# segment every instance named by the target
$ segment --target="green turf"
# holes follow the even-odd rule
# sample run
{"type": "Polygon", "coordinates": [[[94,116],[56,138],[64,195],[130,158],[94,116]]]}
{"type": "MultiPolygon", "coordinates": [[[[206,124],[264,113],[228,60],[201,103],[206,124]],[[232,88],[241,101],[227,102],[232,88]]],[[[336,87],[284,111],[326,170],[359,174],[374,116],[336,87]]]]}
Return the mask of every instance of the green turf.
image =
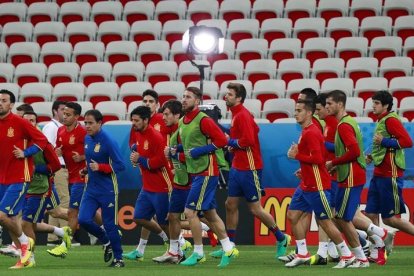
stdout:
{"type": "MultiPolygon", "coordinates": [[[[206,275],[210,276],[221,275],[248,275],[252,276],[275,275],[325,275],[329,273],[336,275],[390,275],[395,276],[414,275],[414,247],[396,247],[385,266],[372,265],[367,269],[354,269],[332,270],[333,263],[326,266],[302,266],[291,269],[285,268],[282,263],[274,259],[275,247],[263,246],[239,246],[240,257],[236,259],[226,269],[217,269],[218,259],[208,258],[206,262],[196,267],[184,267],[179,265],[159,264],[153,263],[151,259],[156,256],[163,254],[164,246],[147,246],[144,262],[126,261],[126,267],[121,269],[108,268],[103,261],[103,252],[100,246],[84,246],[72,248],[66,258],[62,259],[50,256],[46,251],[47,247],[39,246],[36,250],[36,267],[17,271],[8,270],[17,260],[4,256],[0,256],[0,275],[43,275],[47,276],[78,275],[98,276],[107,275],[146,275],[150,276],[159,275],[179,276],[183,275],[198,276],[206,275]]],[[[206,254],[212,251],[212,247],[205,246],[206,254]]],[[[125,251],[133,250],[133,246],[124,246],[125,251]]],[[[311,248],[314,253],[316,248],[311,248]]]]}

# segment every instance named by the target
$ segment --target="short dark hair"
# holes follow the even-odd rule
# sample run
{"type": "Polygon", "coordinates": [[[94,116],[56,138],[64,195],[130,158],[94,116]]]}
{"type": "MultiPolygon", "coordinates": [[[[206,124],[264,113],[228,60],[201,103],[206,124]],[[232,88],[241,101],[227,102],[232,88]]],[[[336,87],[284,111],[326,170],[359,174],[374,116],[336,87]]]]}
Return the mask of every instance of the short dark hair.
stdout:
{"type": "Polygon", "coordinates": [[[341,102],[345,107],[346,103],[346,99],[347,99],[346,93],[340,90],[334,90],[330,92],[329,92],[327,96],[327,98],[332,98],[333,101],[337,103],[341,102]]]}
{"type": "Polygon", "coordinates": [[[151,109],[149,107],[145,106],[139,106],[132,110],[132,111],[130,115],[132,119],[133,114],[138,116],[142,119],[144,120],[147,119],[149,120],[151,117],[151,109]]]}
{"type": "Polygon", "coordinates": [[[25,113],[29,111],[34,111],[33,107],[29,104],[25,103],[20,105],[15,109],[18,111],[23,111],[25,113]]]}
{"type": "Polygon", "coordinates": [[[310,88],[305,88],[300,91],[300,94],[304,94],[305,95],[307,100],[308,100],[315,101],[313,100],[317,97],[317,93],[314,89],[310,88]]]}
{"type": "Polygon", "coordinates": [[[52,113],[53,115],[53,111],[57,111],[58,110],[60,105],[66,105],[66,102],[64,101],[57,100],[53,102],[52,107],[52,113]]]}
{"type": "Polygon", "coordinates": [[[305,99],[305,100],[303,99],[299,99],[297,102],[297,104],[304,104],[305,111],[306,110],[311,111],[313,115],[313,112],[314,114],[316,108],[315,106],[315,102],[313,100],[305,99]]]}
{"type": "Polygon", "coordinates": [[[186,90],[193,93],[196,97],[197,99],[201,99],[202,97],[202,91],[197,87],[187,87],[186,90]]]}
{"type": "Polygon", "coordinates": [[[382,105],[384,105],[388,104],[387,110],[390,111],[391,111],[393,104],[393,98],[391,94],[388,91],[382,90],[378,91],[372,96],[373,101],[374,100],[380,101],[382,105]]]}
{"type": "Polygon", "coordinates": [[[74,110],[75,115],[81,115],[82,109],[81,105],[77,104],[79,103],[73,102],[66,102],[65,106],[74,110]]]}
{"type": "Polygon", "coordinates": [[[24,115],[34,115],[36,118],[36,123],[37,121],[38,116],[36,112],[32,111],[25,111],[23,115],[24,118],[24,115]]]}
{"type": "Polygon", "coordinates": [[[95,117],[94,118],[97,123],[98,122],[102,122],[103,120],[103,116],[101,112],[99,110],[95,109],[93,109],[86,111],[85,115],[84,116],[84,117],[89,116],[95,117]]]}
{"type": "Polygon", "coordinates": [[[243,84],[230,82],[227,86],[227,89],[231,89],[235,91],[236,93],[236,97],[240,97],[241,98],[241,102],[244,103],[247,93],[245,88],[243,84]]]}
{"type": "Polygon", "coordinates": [[[318,95],[317,96],[314,101],[316,105],[317,104],[321,104],[322,106],[326,106],[327,93],[322,93],[318,95]]]}
{"type": "Polygon", "coordinates": [[[150,89],[148,89],[144,91],[142,95],[142,97],[144,97],[148,95],[154,98],[157,104],[159,101],[159,97],[158,93],[154,90],[150,89]]]}
{"type": "Polygon", "coordinates": [[[0,94],[5,94],[9,95],[10,99],[11,104],[12,103],[15,103],[16,102],[16,98],[14,94],[15,93],[13,93],[10,91],[5,89],[1,89],[3,90],[0,90],[0,94]]]}
{"type": "Polygon", "coordinates": [[[180,116],[181,117],[183,113],[182,109],[182,105],[180,101],[171,99],[167,101],[166,101],[163,105],[160,110],[161,113],[166,109],[168,108],[171,112],[173,115],[179,114],[180,116]]]}

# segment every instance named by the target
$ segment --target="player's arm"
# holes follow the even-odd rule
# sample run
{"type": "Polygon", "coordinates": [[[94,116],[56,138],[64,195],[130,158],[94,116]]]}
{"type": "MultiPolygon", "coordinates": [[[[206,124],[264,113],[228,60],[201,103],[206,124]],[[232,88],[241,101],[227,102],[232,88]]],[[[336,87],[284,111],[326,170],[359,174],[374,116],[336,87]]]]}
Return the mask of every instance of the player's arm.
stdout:
{"type": "Polygon", "coordinates": [[[38,150],[42,150],[47,146],[48,142],[48,141],[44,134],[26,120],[21,120],[19,123],[23,124],[23,130],[24,134],[26,137],[32,144],[27,150],[31,147],[33,147],[33,151],[35,146],[36,147],[40,149],[38,150]]]}
{"type": "Polygon", "coordinates": [[[137,163],[147,169],[157,169],[165,166],[166,164],[166,159],[164,155],[164,147],[165,143],[164,139],[161,134],[159,135],[155,135],[151,137],[151,139],[149,147],[154,149],[151,156],[147,157],[139,156],[137,163]]]}
{"type": "Polygon", "coordinates": [[[36,165],[35,170],[36,172],[44,174],[50,175],[54,173],[59,170],[60,170],[61,166],[61,165],[52,145],[49,143],[46,147],[43,152],[44,157],[47,163],[48,164],[40,165],[36,165]]]}
{"type": "Polygon", "coordinates": [[[192,158],[199,158],[200,156],[208,154],[214,151],[227,145],[227,140],[224,134],[214,121],[214,120],[208,117],[203,117],[200,122],[200,128],[202,133],[207,137],[211,138],[211,143],[203,146],[198,147],[191,149],[189,153],[192,158]]]}
{"type": "Polygon", "coordinates": [[[413,143],[408,133],[401,122],[398,119],[394,118],[388,118],[385,123],[387,130],[391,135],[393,137],[389,138],[382,138],[381,142],[381,146],[388,148],[400,149],[405,148],[409,148],[413,146],[413,143]]]}
{"type": "Polygon", "coordinates": [[[337,131],[347,150],[343,156],[337,157],[332,160],[332,165],[334,166],[342,164],[350,163],[351,162],[356,161],[360,154],[361,150],[359,147],[354,130],[351,125],[345,123],[341,123],[338,127],[337,131]]]}
{"type": "MultiPolygon", "coordinates": [[[[108,139],[107,144],[109,151],[109,157],[111,161],[111,164],[102,164],[102,165],[107,167],[105,171],[104,172],[108,173],[112,173],[112,171],[116,173],[120,172],[125,170],[125,165],[122,158],[118,144],[113,140],[112,139],[108,139]]],[[[101,172],[101,163],[99,167],[99,168],[101,172]]]]}

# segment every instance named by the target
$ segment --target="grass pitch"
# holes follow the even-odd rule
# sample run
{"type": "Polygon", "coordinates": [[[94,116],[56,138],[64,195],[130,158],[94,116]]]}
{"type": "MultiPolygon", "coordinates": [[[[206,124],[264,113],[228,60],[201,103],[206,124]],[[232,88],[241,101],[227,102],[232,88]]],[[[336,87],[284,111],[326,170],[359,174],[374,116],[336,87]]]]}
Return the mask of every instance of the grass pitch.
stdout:
{"type": "MultiPolygon", "coordinates": [[[[53,257],[46,252],[47,247],[39,245],[36,249],[36,267],[13,271],[7,268],[14,265],[17,260],[6,256],[0,256],[0,275],[43,275],[47,276],[82,275],[94,276],[111,275],[146,275],[150,276],[159,275],[179,276],[183,275],[200,276],[206,275],[210,276],[221,275],[247,275],[251,276],[276,275],[325,275],[329,274],[338,275],[390,275],[395,276],[414,275],[414,247],[396,247],[385,266],[380,266],[373,264],[368,269],[351,269],[335,270],[330,267],[335,265],[330,263],[326,266],[301,266],[291,269],[285,268],[284,264],[274,259],[275,248],[268,246],[238,246],[241,255],[236,259],[225,269],[220,269],[216,267],[220,260],[208,257],[206,262],[194,267],[184,267],[179,265],[157,264],[153,262],[151,258],[164,254],[165,247],[148,245],[144,262],[125,261],[127,267],[119,269],[110,268],[103,262],[103,249],[99,246],[89,246],[73,247],[65,259],[53,257]]],[[[213,250],[210,246],[204,246],[206,255],[213,250]]],[[[124,246],[124,252],[132,250],[134,246],[124,246]]],[[[311,252],[315,253],[317,248],[311,247],[311,252]]]]}

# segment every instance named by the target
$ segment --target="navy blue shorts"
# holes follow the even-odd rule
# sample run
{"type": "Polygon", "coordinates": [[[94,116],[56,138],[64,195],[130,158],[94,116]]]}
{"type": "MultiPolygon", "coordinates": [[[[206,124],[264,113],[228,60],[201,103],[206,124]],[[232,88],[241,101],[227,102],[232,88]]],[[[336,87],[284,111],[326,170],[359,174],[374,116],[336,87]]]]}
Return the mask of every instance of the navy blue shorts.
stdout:
{"type": "Polygon", "coordinates": [[[19,214],[19,213],[23,208],[25,200],[25,197],[29,184],[25,182],[26,183],[18,183],[6,185],[2,184],[0,186],[0,211],[1,211],[10,216],[14,216],[19,214]]]}
{"type": "Polygon", "coordinates": [[[229,174],[228,185],[228,197],[243,197],[249,202],[255,202],[260,200],[261,196],[261,191],[262,187],[261,186],[262,170],[239,170],[231,167],[229,174]]]}
{"type": "Polygon", "coordinates": [[[168,218],[169,196],[168,192],[150,192],[141,190],[136,202],[135,206],[134,217],[136,219],[141,219],[150,220],[156,215],[157,220],[160,225],[168,225],[168,218]]]}
{"type": "Polygon", "coordinates": [[[192,185],[187,199],[186,208],[198,211],[204,211],[214,209],[216,208],[215,194],[218,183],[218,176],[201,176],[197,175],[192,177],[192,185]]]}
{"type": "Polygon", "coordinates": [[[60,203],[60,200],[55,186],[53,183],[52,190],[50,196],[46,198],[45,204],[46,206],[46,210],[52,210],[58,207],[60,203]]]}
{"type": "Polygon", "coordinates": [[[46,208],[45,200],[46,202],[46,197],[42,196],[33,196],[25,198],[25,202],[22,216],[23,220],[34,223],[38,223],[42,221],[44,217],[44,216],[46,208]]]}
{"type": "Polygon", "coordinates": [[[356,212],[359,207],[361,194],[363,189],[363,185],[347,188],[338,187],[338,191],[336,197],[336,206],[335,204],[336,212],[336,217],[345,221],[352,221],[356,212]]]}
{"type": "Polygon", "coordinates": [[[179,189],[173,188],[170,198],[169,205],[169,212],[172,213],[183,213],[184,211],[188,196],[188,195],[190,191],[189,189],[179,189]]]}
{"type": "Polygon", "coordinates": [[[331,194],[330,199],[330,206],[333,208],[335,208],[336,202],[336,196],[338,189],[338,182],[336,181],[331,181],[331,185],[330,194],[331,194]]]}
{"type": "Polygon", "coordinates": [[[308,213],[312,213],[312,210],[315,214],[315,216],[318,220],[329,219],[333,217],[329,204],[330,196],[330,190],[320,191],[311,192],[303,191],[299,186],[295,191],[290,204],[289,209],[290,210],[300,211],[308,213]]]}
{"type": "Polygon", "coordinates": [[[365,213],[381,214],[381,218],[389,218],[395,215],[401,214],[406,212],[405,205],[402,194],[403,183],[403,179],[400,177],[396,178],[390,177],[380,177],[374,176],[371,180],[368,192],[367,201],[367,205],[365,209],[365,213]]]}
{"type": "Polygon", "coordinates": [[[69,208],[75,209],[79,209],[85,187],[85,183],[70,183],[69,186],[69,196],[70,194],[69,208]]]}

